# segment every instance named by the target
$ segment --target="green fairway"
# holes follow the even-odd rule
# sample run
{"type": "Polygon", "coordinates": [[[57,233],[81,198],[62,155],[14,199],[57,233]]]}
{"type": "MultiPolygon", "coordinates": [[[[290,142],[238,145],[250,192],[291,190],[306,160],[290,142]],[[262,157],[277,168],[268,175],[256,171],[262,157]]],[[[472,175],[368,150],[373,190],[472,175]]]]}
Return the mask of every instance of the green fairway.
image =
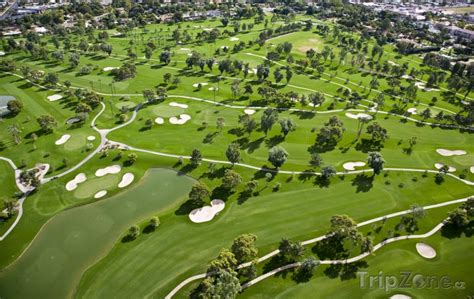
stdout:
{"type": "MultiPolygon", "coordinates": [[[[175,206],[190,188],[194,181],[186,176],[177,176],[175,171],[163,169],[151,169],[146,175],[143,182],[126,192],[111,198],[67,211],[53,218],[47,223],[20,260],[12,264],[0,273],[0,293],[4,296],[11,298],[43,297],[54,298],[64,298],[70,295],[82,272],[107,253],[120,235],[133,223],[156,214],[175,206]]],[[[160,233],[159,229],[156,234],[160,233]]]]}

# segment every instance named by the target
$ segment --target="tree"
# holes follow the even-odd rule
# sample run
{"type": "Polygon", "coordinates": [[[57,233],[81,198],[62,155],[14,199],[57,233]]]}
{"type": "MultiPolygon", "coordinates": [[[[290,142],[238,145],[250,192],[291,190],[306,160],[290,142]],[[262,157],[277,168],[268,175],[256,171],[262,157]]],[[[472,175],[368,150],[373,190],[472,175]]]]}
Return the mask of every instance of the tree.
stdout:
{"type": "Polygon", "coordinates": [[[261,117],[261,120],[260,125],[266,136],[273,126],[278,119],[278,112],[274,109],[270,108],[265,110],[261,117]]]}
{"type": "Polygon", "coordinates": [[[222,183],[225,188],[231,190],[238,186],[238,185],[242,183],[242,177],[236,172],[230,169],[226,169],[224,175],[222,179],[222,183]]]}
{"type": "Polygon", "coordinates": [[[57,126],[57,122],[55,118],[49,115],[43,115],[39,117],[38,116],[37,121],[42,131],[46,133],[50,133],[54,130],[52,129],[57,126]]]}
{"type": "Polygon", "coordinates": [[[9,218],[13,217],[15,215],[16,211],[16,209],[18,205],[17,201],[13,200],[4,200],[4,207],[3,205],[5,212],[6,210],[6,216],[9,218]]]}
{"type": "Polygon", "coordinates": [[[313,110],[317,107],[321,105],[325,100],[325,98],[323,94],[319,92],[315,92],[317,93],[313,93],[309,94],[308,99],[311,104],[312,104],[313,110]]]}
{"type": "Polygon", "coordinates": [[[245,192],[250,195],[257,189],[258,185],[258,181],[254,180],[247,182],[246,186],[245,187],[245,192]]]}
{"type": "Polygon", "coordinates": [[[153,91],[148,89],[142,91],[144,99],[147,101],[145,102],[151,103],[155,101],[155,95],[153,91]]]}
{"type": "Polygon", "coordinates": [[[200,183],[193,185],[191,190],[188,196],[194,207],[202,207],[204,204],[204,200],[208,198],[210,196],[210,192],[207,186],[201,183],[200,183]]]}
{"type": "Polygon", "coordinates": [[[320,262],[321,261],[317,260],[313,257],[308,257],[302,261],[298,269],[298,275],[301,277],[310,278],[313,274],[313,273],[317,266],[319,266],[320,262]]]}
{"type": "Polygon", "coordinates": [[[226,154],[227,159],[234,165],[235,163],[239,163],[241,159],[240,151],[240,147],[238,143],[234,142],[228,146],[228,147],[225,154],[226,154]]]}
{"type": "Polygon", "coordinates": [[[71,55],[69,57],[69,63],[71,68],[75,68],[79,65],[80,61],[80,55],[77,53],[71,53],[71,55]]]}
{"type": "Polygon", "coordinates": [[[44,80],[45,84],[56,85],[58,83],[59,79],[58,75],[55,73],[48,73],[44,78],[44,80]]]}
{"type": "Polygon", "coordinates": [[[13,139],[13,140],[15,143],[16,144],[20,144],[21,142],[21,132],[22,132],[20,128],[17,124],[12,124],[7,127],[8,132],[13,139]]]}
{"type": "Polygon", "coordinates": [[[333,176],[337,173],[335,168],[331,166],[326,166],[321,169],[321,174],[323,178],[327,180],[328,179],[333,176]]]}
{"type": "Polygon", "coordinates": [[[222,132],[223,127],[224,129],[225,123],[225,119],[222,117],[218,117],[216,123],[216,125],[219,130],[219,132],[222,132]]]}
{"type": "Polygon", "coordinates": [[[315,151],[314,150],[311,154],[310,165],[314,166],[315,167],[320,167],[323,161],[322,156],[321,158],[320,154],[315,151]]]}
{"type": "Polygon", "coordinates": [[[234,255],[236,259],[238,264],[242,264],[243,263],[248,262],[256,258],[258,253],[258,249],[255,244],[257,237],[252,234],[243,234],[234,239],[231,250],[234,255]]]}
{"type": "Polygon", "coordinates": [[[156,217],[152,217],[149,222],[149,227],[153,230],[155,230],[160,225],[160,221],[159,218],[155,216],[156,217]]]}
{"type": "Polygon", "coordinates": [[[367,126],[367,133],[371,135],[371,139],[374,141],[385,141],[388,137],[387,130],[379,125],[377,122],[375,122],[367,126]]]}
{"type": "Polygon", "coordinates": [[[23,107],[23,105],[21,101],[14,99],[15,100],[10,100],[7,104],[7,109],[12,113],[16,115],[16,114],[20,113],[23,107]]]}
{"type": "Polygon", "coordinates": [[[282,256],[290,260],[295,260],[303,255],[304,251],[304,248],[300,243],[296,242],[290,240],[285,238],[284,240],[283,238],[279,245],[279,251],[282,256]]]}
{"type": "Polygon", "coordinates": [[[195,167],[199,165],[202,160],[202,155],[199,149],[194,149],[191,154],[191,156],[190,161],[191,165],[195,167]]]}
{"type": "Polygon", "coordinates": [[[335,215],[330,218],[331,231],[334,237],[340,241],[342,245],[346,238],[354,243],[361,240],[361,234],[357,230],[357,223],[353,219],[346,215],[335,215]]]}
{"type": "Polygon", "coordinates": [[[462,228],[468,225],[470,221],[468,214],[466,210],[460,207],[453,211],[448,214],[449,218],[448,222],[459,228],[462,228]]]}
{"type": "Polygon", "coordinates": [[[131,165],[135,163],[136,162],[138,157],[137,154],[133,153],[129,153],[131,154],[128,154],[126,162],[127,165],[131,165]]]}
{"type": "Polygon", "coordinates": [[[273,146],[269,151],[268,161],[277,169],[283,165],[286,161],[289,155],[285,149],[279,146],[273,146]]]}
{"type": "Polygon", "coordinates": [[[136,239],[139,236],[140,232],[140,228],[136,225],[134,225],[130,227],[128,232],[128,236],[132,239],[136,239]]]}
{"type": "Polygon", "coordinates": [[[171,59],[171,55],[170,51],[166,50],[162,52],[161,52],[159,56],[159,58],[160,62],[165,63],[163,64],[168,65],[170,63],[171,59]]]}
{"type": "Polygon", "coordinates": [[[290,133],[288,132],[294,131],[296,128],[296,124],[292,121],[294,120],[288,119],[282,119],[284,120],[280,120],[281,131],[285,137],[290,133]]]}
{"type": "Polygon", "coordinates": [[[385,161],[380,153],[376,152],[370,152],[367,160],[369,167],[371,167],[373,169],[374,173],[374,175],[379,174],[380,174],[383,169],[383,168],[385,161]]]}

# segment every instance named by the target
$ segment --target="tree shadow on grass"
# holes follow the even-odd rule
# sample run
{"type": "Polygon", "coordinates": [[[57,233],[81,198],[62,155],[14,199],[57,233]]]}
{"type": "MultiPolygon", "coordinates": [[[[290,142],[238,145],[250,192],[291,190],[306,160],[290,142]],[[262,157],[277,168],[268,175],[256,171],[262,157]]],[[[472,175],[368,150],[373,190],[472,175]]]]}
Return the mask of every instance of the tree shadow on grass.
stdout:
{"type": "Polygon", "coordinates": [[[441,231],[441,235],[446,238],[450,239],[461,238],[463,234],[467,237],[471,237],[474,233],[474,221],[470,221],[469,224],[463,227],[459,227],[453,224],[449,223],[448,223],[442,227],[441,231]]]}
{"type": "Polygon", "coordinates": [[[277,135],[270,138],[265,141],[267,148],[271,148],[279,144],[285,140],[285,137],[282,135],[277,135]]]}
{"type": "Polygon", "coordinates": [[[355,176],[355,177],[352,181],[352,186],[356,186],[356,193],[364,192],[368,192],[373,186],[374,177],[372,176],[368,176],[365,174],[359,174],[355,176]]]}
{"type": "Polygon", "coordinates": [[[134,241],[137,238],[132,237],[132,236],[128,234],[122,238],[121,241],[122,243],[126,243],[134,241]]]}
{"type": "Polygon", "coordinates": [[[380,141],[375,141],[368,139],[361,139],[361,141],[356,145],[355,149],[364,153],[367,153],[373,151],[379,151],[384,147],[383,144],[380,143],[380,141]]]}
{"type": "Polygon", "coordinates": [[[252,153],[259,148],[260,148],[261,144],[264,140],[266,138],[262,137],[260,138],[248,143],[246,148],[248,153],[252,153]]]}
{"type": "Polygon", "coordinates": [[[328,277],[333,279],[339,277],[342,281],[357,278],[357,272],[358,272],[360,268],[367,268],[368,266],[367,262],[365,261],[359,261],[355,262],[346,264],[333,264],[328,267],[324,270],[324,274],[328,277]]]}

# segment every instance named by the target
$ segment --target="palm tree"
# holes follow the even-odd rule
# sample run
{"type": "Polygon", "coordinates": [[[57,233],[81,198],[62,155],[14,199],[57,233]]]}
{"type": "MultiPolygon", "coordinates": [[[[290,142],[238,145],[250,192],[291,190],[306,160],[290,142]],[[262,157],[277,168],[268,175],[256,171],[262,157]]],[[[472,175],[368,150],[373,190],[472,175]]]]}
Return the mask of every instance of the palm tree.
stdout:
{"type": "Polygon", "coordinates": [[[18,145],[22,141],[20,133],[21,135],[21,131],[22,132],[18,125],[14,124],[7,127],[8,131],[12,137],[15,143],[16,144],[18,145]]]}

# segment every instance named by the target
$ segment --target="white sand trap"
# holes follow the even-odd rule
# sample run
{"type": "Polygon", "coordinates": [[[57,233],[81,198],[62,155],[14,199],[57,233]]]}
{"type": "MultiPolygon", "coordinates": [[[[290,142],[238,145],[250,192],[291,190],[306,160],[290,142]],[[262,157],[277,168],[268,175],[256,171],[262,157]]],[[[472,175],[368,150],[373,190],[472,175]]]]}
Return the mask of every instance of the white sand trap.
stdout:
{"type": "Polygon", "coordinates": [[[364,113],[359,113],[355,114],[351,113],[346,113],[345,115],[350,118],[357,119],[361,118],[370,119],[368,120],[372,119],[372,116],[364,113]]]}
{"type": "Polygon", "coordinates": [[[97,138],[95,136],[91,135],[87,137],[87,140],[89,141],[93,141],[97,138]]]}
{"type": "Polygon", "coordinates": [[[471,166],[470,168],[470,172],[473,173],[474,173],[474,166],[471,166]]]}
{"type": "Polygon", "coordinates": [[[66,190],[68,191],[72,191],[76,189],[78,185],[79,184],[85,182],[87,178],[85,174],[84,173],[80,173],[76,175],[75,178],[68,182],[65,186],[66,190]]]}
{"type": "Polygon", "coordinates": [[[388,62],[387,60],[388,64],[389,64],[393,66],[397,66],[400,65],[394,62],[389,60],[388,62]]]}
{"type": "Polygon", "coordinates": [[[389,299],[411,299],[412,297],[407,295],[401,294],[394,294],[396,295],[392,295],[389,299]]]}
{"type": "Polygon", "coordinates": [[[0,51],[0,56],[5,56],[6,53],[2,51],[0,51]]]}
{"type": "Polygon", "coordinates": [[[409,80],[413,79],[413,77],[409,75],[405,75],[407,74],[403,75],[402,74],[401,78],[409,80]]]}
{"type": "Polygon", "coordinates": [[[455,156],[466,155],[466,151],[462,150],[453,150],[441,149],[437,149],[436,152],[441,155],[444,156],[455,156]]]}
{"type": "Polygon", "coordinates": [[[126,187],[132,183],[134,179],[134,174],[132,173],[125,173],[122,178],[120,183],[118,185],[119,188],[123,188],[126,187]]]}
{"type": "Polygon", "coordinates": [[[48,96],[47,99],[52,102],[59,100],[63,98],[63,96],[59,94],[55,94],[55,95],[48,96]]]}
{"type": "Polygon", "coordinates": [[[427,244],[423,243],[417,243],[416,246],[417,251],[421,256],[425,258],[430,259],[434,258],[436,256],[436,252],[434,248],[427,244]]]}
{"type": "Polygon", "coordinates": [[[308,106],[313,107],[319,107],[320,105],[321,104],[316,104],[316,105],[312,103],[308,103],[308,106]]]}
{"type": "Polygon", "coordinates": [[[107,191],[105,190],[103,190],[98,192],[94,195],[95,200],[96,199],[103,197],[107,194],[107,191]]]}
{"type": "Polygon", "coordinates": [[[164,124],[164,119],[162,117],[158,117],[155,119],[155,123],[158,124],[164,124]]]}
{"type": "Polygon", "coordinates": [[[210,28],[203,28],[204,31],[211,31],[214,29],[210,28]]]}
{"type": "Polygon", "coordinates": [[[408,111],[407,112],[413,115],[416,114],[417,114],[417,108],[410,108],[406,110],[408,111]]]}
{"type": "Polygon", "coordinates": [[[366,165],[366,163],[364,162],[347,162],[343,164],[343,168],[346,170],[353,171],[355,170],[355,167],[362,167],[366,165]]]}
{"type": "Polygon", "coordinates": [[[211,87],[207,90],[212,91],[216,91],[219,89],[216,87],[211,87]]]}
{"type": "Polygon", "coordinates": [[[257,68],[253,68],[251,71],[255,74],[257,74],[257,70],[258,72],[257,68]]]}
{"type": "Polygon", "coordinates": [[[54,143],[57,145],[61,145],[67,142],[71,137],[71,135],[67,134],[65,134],[61,136],[60,139],[59,139],[54,143]]]}
{"type": "Polygon", "coordinates": [[[244,113],[248,115],[254,115],[252,114],[256,113],[256,111],[252,109],[246,109],[245,108],[244,113]]]}
{"type": "Polygon", "coordinates": [[[186,114],[182,114],[178,117],[180,118],[175,117],[171,117],[169,120],[169,121],[171,124],[182,125],[184,124],[191,119],[191,116],[190,116],[186,114]]]}
{"type": "Polygon", "coordinates": [[[185,51],[186,52],[191,51],[191,49],[187,48],[180,48],[180,51],[185,51]]]}
{"type": "Polygon", "coordinates": [[[106,175],[109,174],[116,174],[120,172],[121,170],[121,166],[119,165],[113,165],[111,166],[99,169],[95,172],[95,174],[97,177],[101,177],[106,175]]]}
{"type": "MultiPolygon", "coordinates": [[[[435,163],[435,167],[438,169],[441,169],[444,165],[445,164],[439,163],[435,163]]],[[[456,170],[457,169],[451,166],[448,166],[448,172],[455,172],[456,170]]]]}
{"type": "Polygon", "coordinates": [[[118,67],[105,67],[104,66],[103,71],[107,71],[105,72],[110,71],[116,69],[118,69],[118,67]]]}
{"type": "Polygon", "coordinates": [[[235,41],[239,41],[239,38],[235,37],[231,37],[229,40],[233,42],[235,41]]]}
{"type": "Polygon", "coordinates": [[[415,82],[415,84],[414,85],[419,88],[424,88],[425,86],[426,85],[422,82],[415,82]]]}
{"type": "Polygon", "coordinates": [[[188,108],[188,105],[184,104],[176,103],[177,102],[173,102],[169,103],[170,106],[184,108],[184,109],[188,108]]]}
{"type": "Polygon", "coordinates": [[[201,85],[201,87],[208,85],[208,83],[198,83],[197,83],[193,84],[194,89],[195,88],[198,88],[199,86],[199,84],[201,85]]]}
{"type": "Polygon", "coordinates": [[[195,223],[201,223],[211,221],[215,216],[216,215],[225,208],[225,202],[219,199],[215,199],[211,201],[211,206],[205,206],[201,208],[192,210],[189,215],[190,220],[195,223]]]}

